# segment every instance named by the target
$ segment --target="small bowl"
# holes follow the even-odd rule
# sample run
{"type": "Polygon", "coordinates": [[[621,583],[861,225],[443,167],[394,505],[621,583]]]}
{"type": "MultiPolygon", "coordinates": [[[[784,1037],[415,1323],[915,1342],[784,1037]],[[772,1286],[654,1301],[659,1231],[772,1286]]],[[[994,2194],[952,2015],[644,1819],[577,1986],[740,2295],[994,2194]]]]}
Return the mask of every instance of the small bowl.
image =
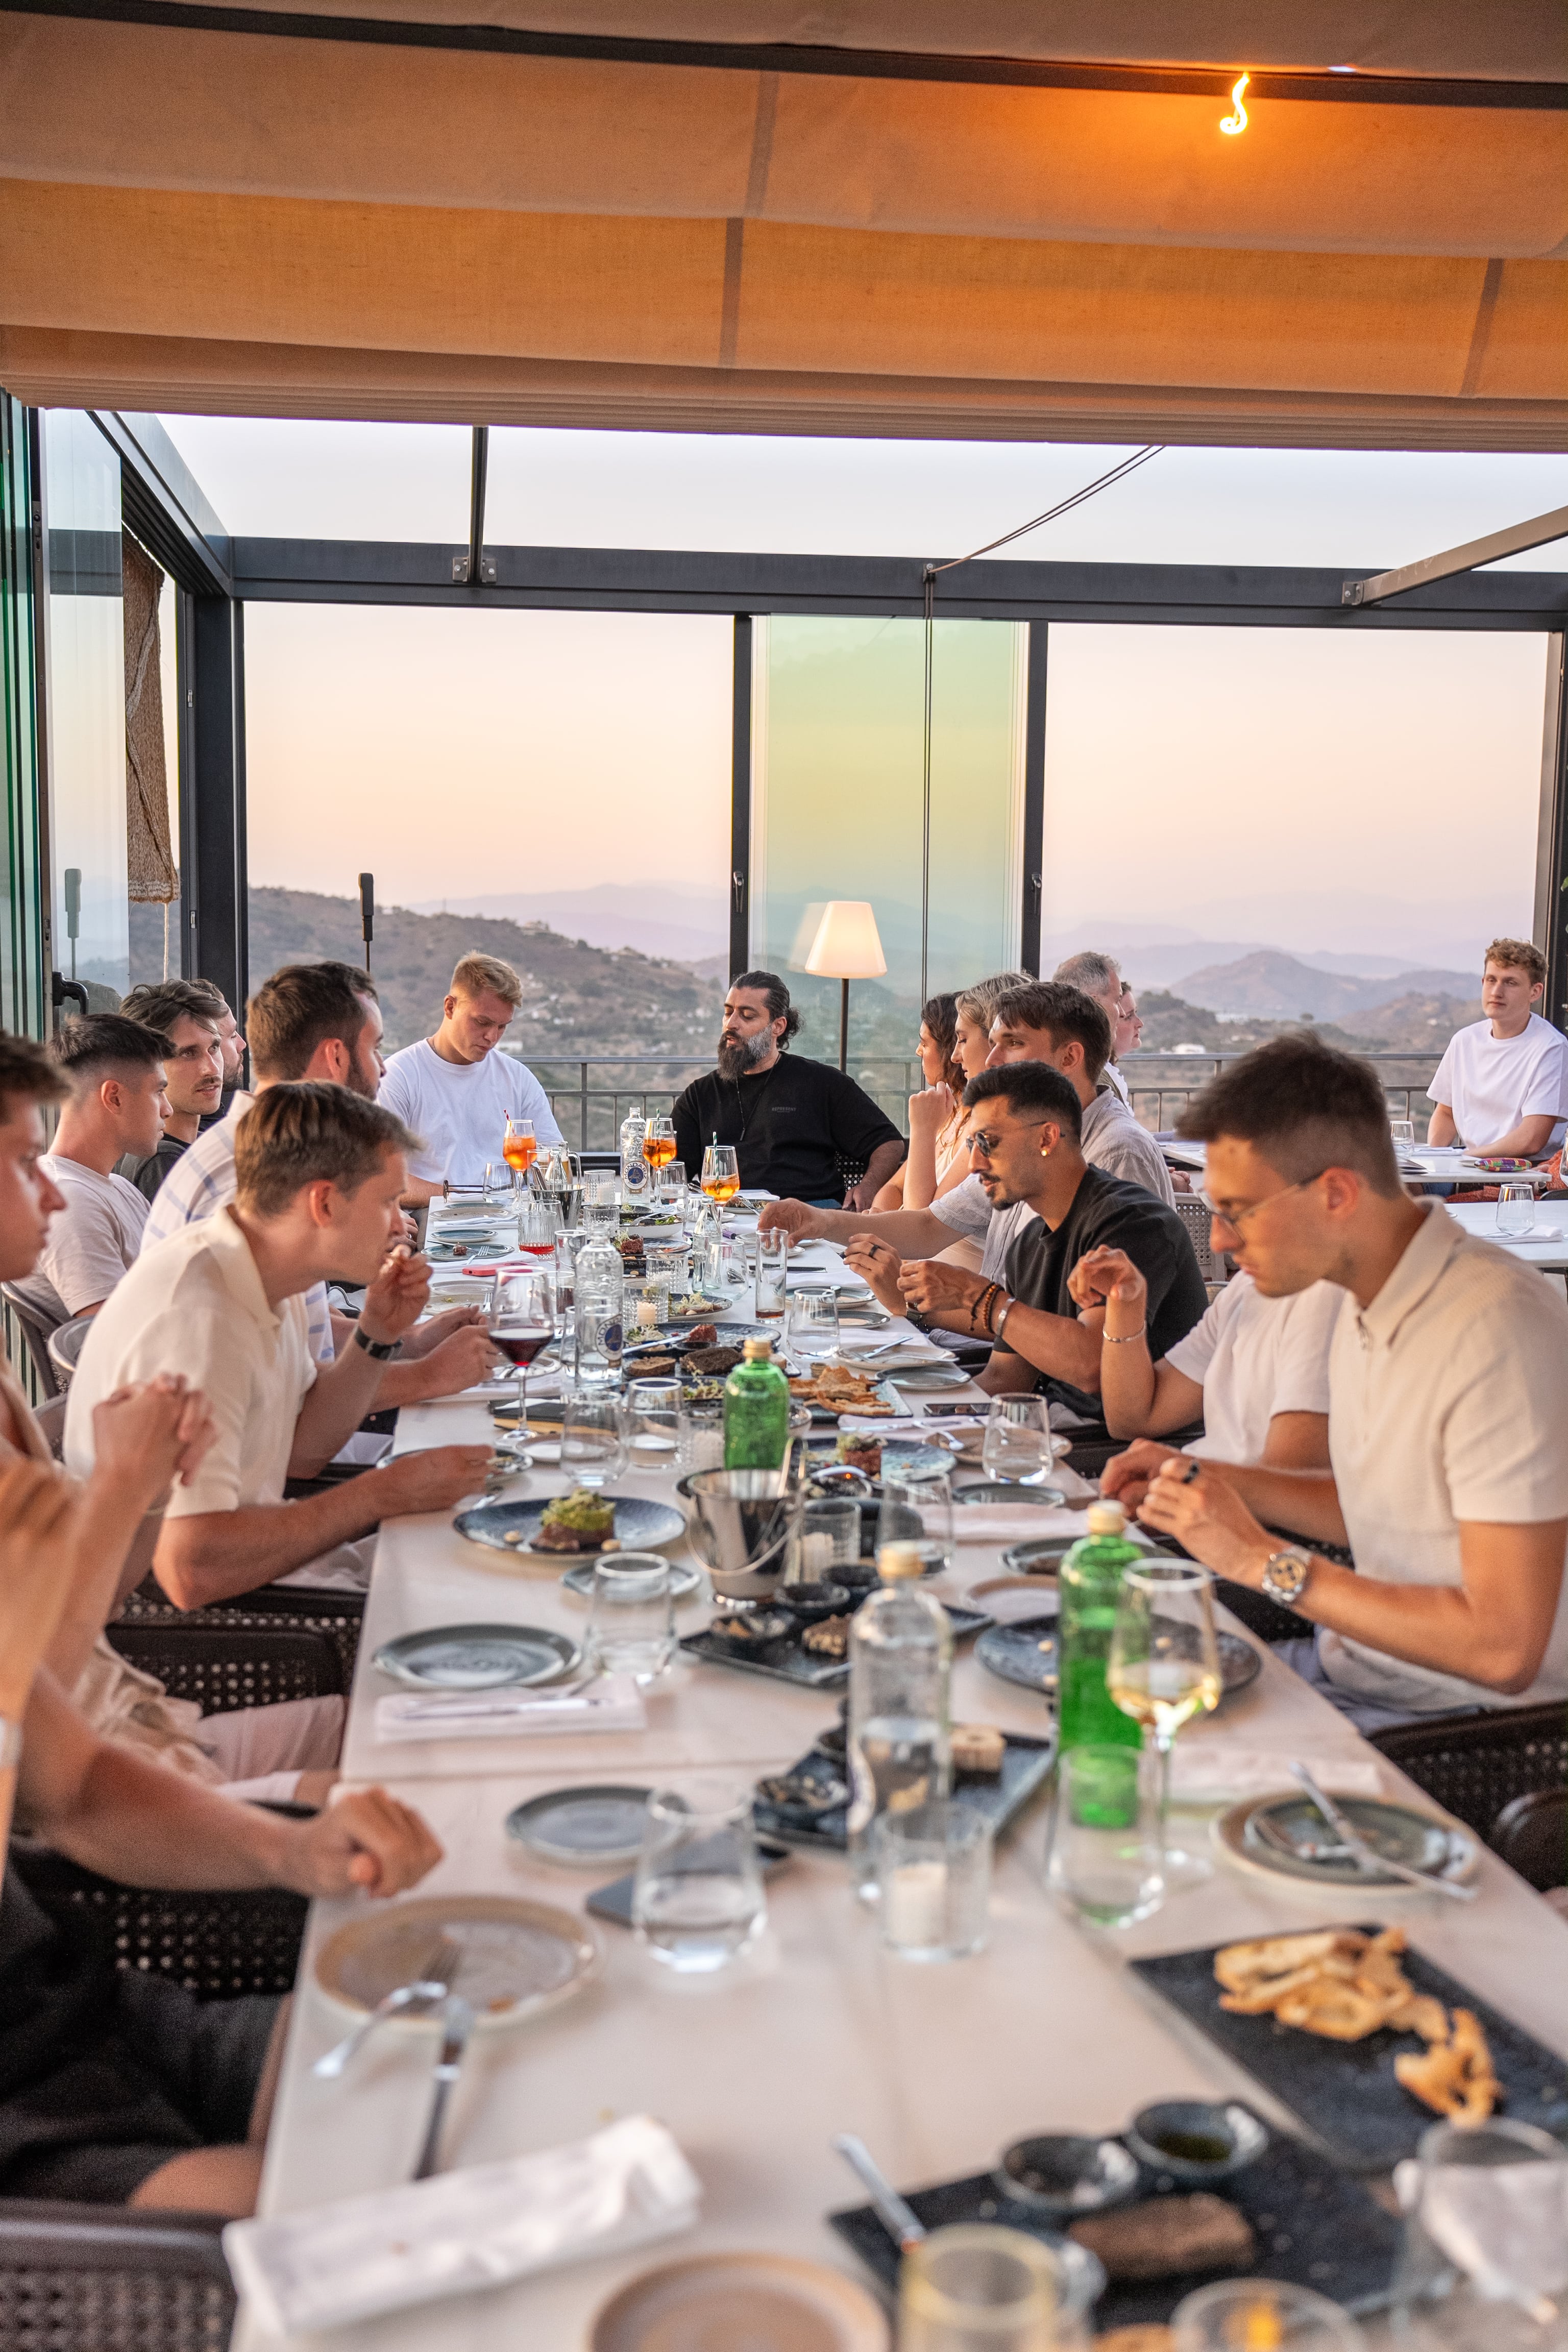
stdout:
{"type": "Polygon", "coordinates": [[[1125,2130],[1126,2144],[1146,2167],[1175,2181],[1197,2187],[1217,2181],[1254,2162],[1268,2144],[1268,2132],[1250,2110],[1239,2105],[1174,2100],[1153,2105],[1140,2112],[1125,2130]]]}
{"type": "Polygon", "coordinates": [[[1139,2182],[1139,2164],[1119,2139],[1048,2134],[1020,2138],[1004,2151],[992,2178],[1002,2196],[1041,2215],[1066,2221],[1125,2201],[1134,2195],[1139,2182]]]}
{"type": "Polygon", "coordinates": [[[754,1611],[749,1614],[714,1620],[707,1629],[711,1638],[739,1656],[764,1656],[795,1633],[794,1622],[780,1611],[754,1611]],[[743,1632],[728,1630],[731,1625],[748,1629],[743,1632]]]}
{"type": "Polygon", "coordinates": [[[780,1583],[772,1598],[775,1608],[803,1621],[813,1622],[840,1613],[854,1606],[857,1597],[846,1583],[802,1580],[795,1583],[780,1583]]]}

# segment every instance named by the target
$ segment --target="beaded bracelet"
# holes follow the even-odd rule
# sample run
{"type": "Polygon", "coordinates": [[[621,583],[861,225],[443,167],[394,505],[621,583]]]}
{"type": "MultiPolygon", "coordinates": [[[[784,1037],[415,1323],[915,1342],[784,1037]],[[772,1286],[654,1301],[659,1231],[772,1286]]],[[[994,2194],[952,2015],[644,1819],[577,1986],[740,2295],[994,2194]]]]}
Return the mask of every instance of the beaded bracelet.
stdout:
{"type": "Polygon", "coordinates": [[[1102,1337],[1107,1344],[1129,1344],[1145,1339],[1148,1325],[1145,1323],[1133,1333],[1125,1335],[1111,1335],[1102,1332],[1102,1337]]]}
{"type": "Polygon", "coordinates": [[[970,1327],[972,1333],[978,1332],[980,1326],[980,1317],[983,1310],[985,1314],[989,1331],[989,1318],[994,1302],[999,1292],[1000,1286],[992,1281],[972,1302],[970,1312],[970,1327]]]}

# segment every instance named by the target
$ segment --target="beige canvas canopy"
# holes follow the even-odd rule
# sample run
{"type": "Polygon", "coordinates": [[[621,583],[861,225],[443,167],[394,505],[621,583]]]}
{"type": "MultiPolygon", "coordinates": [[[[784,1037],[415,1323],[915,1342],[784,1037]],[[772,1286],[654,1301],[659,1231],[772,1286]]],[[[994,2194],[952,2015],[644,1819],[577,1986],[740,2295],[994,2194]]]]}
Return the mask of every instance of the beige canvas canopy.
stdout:
{"type": "Polygon", "coordinates": [[[306,19],[285,0],[117,22],[110,0],[93,16],[0,14],[0,382],[27,401],[142,408],[811,433],[1558,448],[1568,425],[1568,11],[1556,0],[1293,0],[1295,5],[1061,0],[342,0],[306,19]],[[1244,69],[1249,124],[1238,137],[1218,129],[1244,69]]]}

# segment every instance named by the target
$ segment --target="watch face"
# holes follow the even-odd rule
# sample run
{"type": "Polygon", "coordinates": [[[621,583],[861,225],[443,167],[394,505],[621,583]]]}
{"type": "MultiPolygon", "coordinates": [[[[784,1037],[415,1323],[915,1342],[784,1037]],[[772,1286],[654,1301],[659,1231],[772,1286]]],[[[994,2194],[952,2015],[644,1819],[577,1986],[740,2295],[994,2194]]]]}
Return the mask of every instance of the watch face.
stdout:
{"type": "Polygon", "coordinates": [[[1267,1566],[1263,1579],[1264,1590],[1273,1598],[1283,1601],[1292,1600],[1299,1595],[1308,1579],[1308,1563],[1294,1554],[1287,1554],[1271,1559],[1267,1566]]]}

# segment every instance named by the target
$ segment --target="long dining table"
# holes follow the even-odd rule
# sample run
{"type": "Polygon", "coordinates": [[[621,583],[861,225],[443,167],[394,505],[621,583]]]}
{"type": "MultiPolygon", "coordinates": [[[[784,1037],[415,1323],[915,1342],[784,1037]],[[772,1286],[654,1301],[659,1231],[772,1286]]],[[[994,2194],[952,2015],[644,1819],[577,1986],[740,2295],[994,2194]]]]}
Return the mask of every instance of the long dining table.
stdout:
{"type": "MultiPolygon", "coordinates": [[[[868,2281],[825,2217],[864,2198],[829,2141],[853,2130],[904,2189],[988,2168],[1006,2144],[1029,2131],[1114,2131],[1156,2097],[1241,2095],[1284,2130],[1292,2119],[1142,1985],[1130,1958],[1378,1915],[1406,1926],[1412,1943],[1557,2052],[1568,2056],[1568,1925],[1492,1853],[1481,1852],[1476,1903],[1306,1889],[1215,1860],[1213,1875],[1125,1930],[1089,1930],[1048,1896],[1043,1878],[1044,1799],[998,1844],[986,1949],[952,1964],[913,1965],[883,1949],[876,1918],[852,1897],[842,1856],[798,1851],[769,1881],[767,1929],[740,1962],[709,1979],[674,1978],[616,1925],[597,1926],[603,1966],[581,1994],[536,2019],[475,2037],[448,2112],[443,2161],[447,2169],[551,2149],[622,2116],[648,2112],[668,2126],[702,2182],[699,2223],[681,2237],[306,2339],[321,2352],[573,2352],[589,2343],[594,2313],[632,2275],[679,2256],[747,2249],[803,2256],[868,2281]]],[[[643,1731],[384,1744],[376,1738],[375,1704],[395,1687],[373,1662],[384,1642],[417,1628],[485,1621],[584,1631],[587,1611],[546,1564],[479,1549],[437,1515],[391,1521],[380,1532],[349,1714],[342,1769],[349,1783],[381,1782],[425,1814],[445,1853],[417,1893],[514,1893],[576,1912],[605,1876],[546,1864],[506,1833],[507,1816],[526,1799],[566,1786],[617,1780],[680,1789],[721,1771],[741,1786],[800,1759],[833,1716],[837,1699],[681,1655],[649,1691],[643,1731]]],[[[313,1976],[321,1943],[369,1902],[352,1896],[312,1906],[266,2162],[260,2212],[278,2215],[407,2180],[429,2116],[437,2030],[431,2025],[384,2028],[341,2081],[314,2079],[311,2064],[344,2031],[313,1976]]],[[[1205,1751],[1200,1778],[1225,1786],[1227,1756],[1295,1758],[1376,1764],[1386,1793],[1419,1794],[1282,1661],[1258,1642],[1258,1679],[1180,1736],[1183,1748],[1205,1751]]],[[[1045,1698],[988,1674],[965,1643],[954,1657],[952,1717],[1037,1735],[1047,1727],[1045,1698]]],[[[490,1437],[487,1398],[475,1394],[401,1412],[397,1449],[490,1437]]],[[[953,1600],[1001,1574],[1000,1542],[961,1543],[933,1591],[953,1600]]],[[[615,1491],[673,1498],[674,1473],[628,1473],[615,1491]]],[[[237,2345],[268,2352],[276,2341],[242,2312],[237,2345]]],[[[565,1490],[558,1471],[536,1467],[524,1492],[542,1496],[565,1490]]],[[[680,1609],[679,1631],[700,1631],[712,1609],[701,1595],[680,1609]]]]}

